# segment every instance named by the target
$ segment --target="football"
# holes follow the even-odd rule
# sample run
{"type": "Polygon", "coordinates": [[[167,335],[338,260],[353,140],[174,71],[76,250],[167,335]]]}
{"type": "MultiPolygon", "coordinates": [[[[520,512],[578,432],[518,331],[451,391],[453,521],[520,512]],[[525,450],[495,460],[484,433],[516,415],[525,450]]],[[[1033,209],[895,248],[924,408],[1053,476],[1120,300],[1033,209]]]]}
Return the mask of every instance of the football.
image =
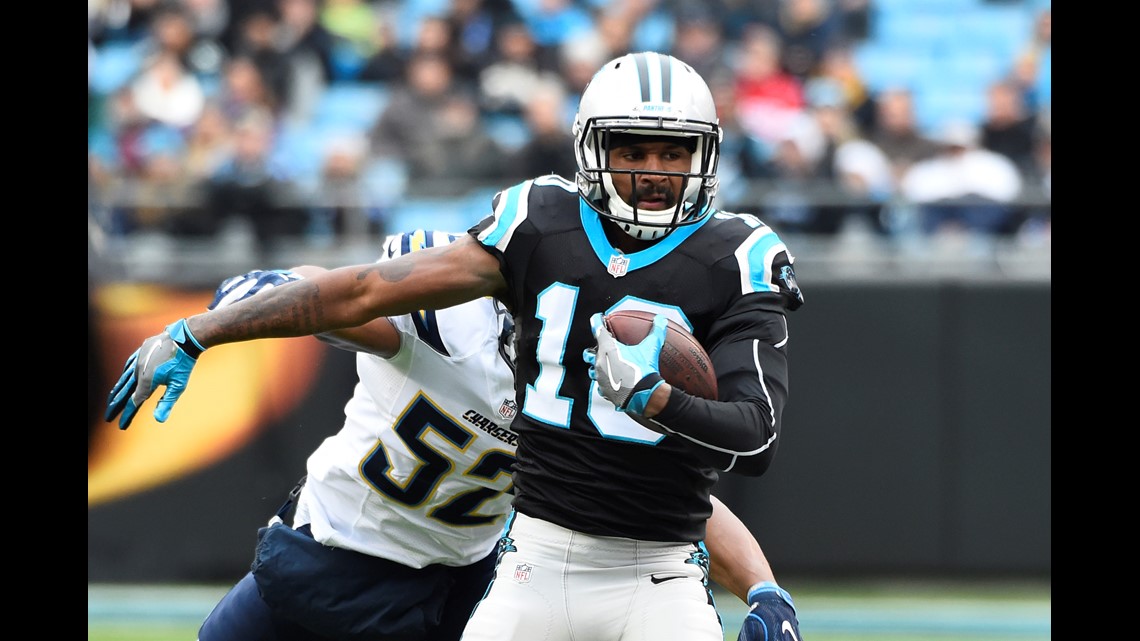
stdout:
{"type": "MultiPolygon", "coordinates": [[[[708,355],[697,339],[682,326],[671,320],[668,323],[665,341],[659,357],[659,371],[664,380],[690,394],[712,400],[718,399],[717,379],[708,355]]],[[[632,345],[641,342],[650,331],[655,313],[638,310],[619,310],[605,316],[604,321],[608,330],[620,342],[632,345]]]]}

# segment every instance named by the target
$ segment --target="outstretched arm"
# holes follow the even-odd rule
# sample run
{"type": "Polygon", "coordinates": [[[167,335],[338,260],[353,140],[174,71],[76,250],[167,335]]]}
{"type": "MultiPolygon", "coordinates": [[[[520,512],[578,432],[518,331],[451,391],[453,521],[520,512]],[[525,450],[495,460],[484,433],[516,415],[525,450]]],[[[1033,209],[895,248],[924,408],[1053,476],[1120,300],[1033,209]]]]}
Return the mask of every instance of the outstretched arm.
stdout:
{"type": "Polygon", "coordinates": [[[505,285],[497,260],[468,235],[451,244],[417,252],[389,261],[333,269],[285,287],[276,288],[257,297],[257,302],[243,301],[226,308],[189,317],[185,322],[203,349],[230,342],[309,335],[362,325],[378,317],[399,315],[423,309],[445,308],[483,296],[493,296],[502,292],[505,285]]]}
{"type": "MultiPolygon", "coordinates": [[[[242,275],[227,279],[218,287],[213,301],[207,309],[222,308],[279,286],[327,272],[328,268],[312,265],[300,265],[287,270],[254,270],[242,275]]],[[[381,317],[360,326],[335,330],[314,335],[319,341],[348,351],[368,353],[383,358],[390,358],[399,352],[402,337],[391,321],[391,317],[381,317]]],[[[389,261],[407,254],[428,248],[443,246],[466,236],[461,232],[451,232],[417,229],[389,235],[384,241],[384,247],[377,262],[389,261]]]]}
{"type": "Polygon", "coordinates": [[[122,374],[110,392],[104,420],[110,421],[119,416],[119,427],[127,430],[140,406],[161,386],[167,387],[153,412],[157,422],[165,422],[185,388],[199,355],[209,347],[231,342],[322,334],[359,327],[377,319],[425,309],[440,309],[485,296],[504,293],[506,285],[496,258],[481,248],[475,238],[465,235],[452,244],[407,254],[394,260],[331,270],[257,294],[255,301],[249,299],[174,322],[161,333],[147,339],[127,360],[122,374]]]}
{"type": "MultiPolygon", "coordinates": [[[[223,281],[216,290],[214,299],[208,306],[208,310],[221,309],[255,296],[261,295],[275,288],[285,286],[328,271],[325,267],[310,265],[301,265],[284,270],[253,270],[239,276],[234,276],[223,281]]],[[[401,340],[400,335],[388,317],[373,320],[361,326],[341,329],[314,335],[319,340],[327,344],[347,351],[368,353],[387,359],[399,352],[401,340]]]]}
{"type": "Polygon", "coordinates": [[[748,602],[748,591],[752,586],[766,581],[775,582],[774,573],[761,547],[750,531],[729,508],[713,495],[713,512],[707,523],[706,545],[710,555],[710,572],[712,580],[731,592],[744,602],[748,602]]]}

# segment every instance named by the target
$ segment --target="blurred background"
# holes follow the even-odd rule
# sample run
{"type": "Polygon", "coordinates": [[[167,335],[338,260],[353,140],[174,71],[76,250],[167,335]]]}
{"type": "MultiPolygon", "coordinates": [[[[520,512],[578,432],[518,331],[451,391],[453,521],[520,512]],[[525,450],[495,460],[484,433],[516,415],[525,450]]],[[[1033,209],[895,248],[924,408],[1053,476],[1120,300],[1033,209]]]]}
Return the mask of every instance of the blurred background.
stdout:
{"type": "Polygon", "coordinates": [[[205,360],[170,421],[158,426],[145,408],[129,432],[101,420],[106,395],[129,353],[164,324],[205,309],[219,280],[253,269],[315,264],[331,267],[373,261],[385,234],[419,227],[463,231],[485,214],[496,190],[550,172],[574,178],[571,126],[579,94],[600,64],[629,50],[667,51],[695,67],[713,88],[724,133],[719,208],[756,214],[779,232],[792,250],[807,304],[790,317],[792,385],[783,444],[773,468],[761,479],[723,477],[716,492],[754,530],[783,582],[840,581],[855,578],[1049,582],[1051,571],[1051,2],[1043,0],[88,0],[89,458],[89,584],[231,584],[248,569],[256,533],[302,474],[308,453],[339,425],[355,376],[352,357],[307,339],[232,344],[205,360]]]}

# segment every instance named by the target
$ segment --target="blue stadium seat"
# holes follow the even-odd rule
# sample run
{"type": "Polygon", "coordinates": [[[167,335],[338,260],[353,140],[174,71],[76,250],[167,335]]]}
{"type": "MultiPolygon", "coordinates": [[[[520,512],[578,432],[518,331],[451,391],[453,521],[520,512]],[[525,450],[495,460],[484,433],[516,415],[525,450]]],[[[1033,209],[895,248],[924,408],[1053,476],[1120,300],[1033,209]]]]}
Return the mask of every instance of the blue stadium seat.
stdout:
{"type": "Polygon", "coordinates": [[[873,91],[879,91],[892,87],[913,87],[921,77],[927,75],[933,63],[934,57],[931,51],[915,50],[909,47],[886,45],[874,41],[861,44],[854,52],[854,61],[866,85],[873,91]]]}
{"type": "Polygon", "coordinates": [[[929,82],[919,84],[914,93],[914,108],[916,121],[920,129],[928,134],[936,134],[946,122],[953,120],[966,120],[980,125],[985,116],[987,98],[984,90],[970,85],[955,86],[949,83],[929,82]]]}
{"type": "Polygon", "coordinates": [[[637,51],[667,51],[671,49],[674,41],[674,21],[672,13],[662,10],[657,10],[648,14],[636,25],[631,39],[632,45],[631,49],[637,51]]]}
{"type": "Polygon", "coordinates": [[[318,99],[312,118],[312,125],[319,127],[341,127],[366,131],[372,128],[388,103],[390,92],[387,87],[376,83],[341,82],[330,84],[318,99]]]}
{"type": "Polygon", "coordinates": [[[374,157],[365,165],[362,178],[366,185],[373,200],[371,204],[386,211],[400,202],[403,198],[409,178],[409,172],[405,162],[401,159],[386,157],[374,157]]]}
{"type": "Polygon", "coordinates": [[[120,157],[114,136],[105,128],[94,128],[88,132],[88,155],[97,159],[105,166],[116,170],[120,169],[120,157]]]}
{"type": "MultiPolygon", "coordinates": [[[[449,8],[449,0],[416,0],[409,2],[401,2],[393,3],[398,9],[391,15],[396,21],[396,25],[393,31],[398,39],[398,45],[403,49],[409,49],[413,48],[418,37],[421,22],[425,17],[446,14],[449,8]]],[[[389,16],[382,19],[391,19],[389,16]]]]}
{"type": "Polygon", "coordinates": [[[498,186],[473,190],[465,196],[450,198],[411,197],[393,205],[389,211],[386,223],[387,229],[393,232],[420,228],[462,232],[466,230],[491,212],[491,199],[498,189],[498,186]]]}
{"type": "Polygon", "coordinates": [[[529,141],[532,136],[529,126],[522,117],[508,114],[487,114],[482,117],[483,125],[487,133],[501,145],[506,151],[514,151],[529,141]]]}
{"type": "Polygon", "coordinates": [[[323,163],[325,139],[328,134],[327,130],[317,127],[292,125],[284,128],[278,133],[272,154],[276,161],[286,167],[302,181],[315,181],[323,163]]]}
{"type": "Polygon", "coordinates": [[[969,49],[963,48],[952,50],[936,61],[935,68],[938,77],[953,83],[972,86],[984,92],[988,86],[1008,73],[1011,68],[1011,59],[985,49],[969,49]]]}
{"type": "Polygon", "coordinates": [[[871,26],[871,36],[874,42],[882,45],[928,53],[938,51],[947,39],[955,36],[953,13],[936,11],[905,11],[903,12],[881,12],[874,14],[871,26]]]}
{"type": "Polygon", "coordinates": [[[1042,106],[1051,104],[1051,49],[1044,51],[1039,63],[1038,72],[1034,87],[1037,93],[1037,98],[1042,106]]]}
{"type": "Polygon", "coordinates": [[[1014,54],[1032,35],[1034,13],[1019,4],[1006,6],[1002,5],[991,5],[957,13],[953,19],[954,36],[953,43],[958,49],[981,50],[1012,60],[1014,54]]]}
{"type": "Polygon", "coordinates": [[[129,83],[140,70],[142,65],[141,56],[135,44],[122,42],[109,42],[96,49],[90,80],[91,89],[95,92],[102,95],[109,95],[129,83]]]}
{"type": "Polygon", "coordinates": [[[331,78],[334,82],[354,82],[368,62],[367,57],[359,52],[353,44],[340,38],[333,46],[330,54],[331,78]]]}
{"type": "Polygon", "coordinates": [[[941,11],[954,11],[980,6],[984,0],[874,0],[872,4],[875,11],[885,13],[927,12],[932,10],[941,11]]]}
{"type": "Polygon", "coordinates": [[[417,197],[407,199],[393,206],[388,212],[387,228],[394,232],[421,228],[427,229],[464,231],[477,221],[477,217],[470,215],[462,200],[454,199],[417,197]]]}

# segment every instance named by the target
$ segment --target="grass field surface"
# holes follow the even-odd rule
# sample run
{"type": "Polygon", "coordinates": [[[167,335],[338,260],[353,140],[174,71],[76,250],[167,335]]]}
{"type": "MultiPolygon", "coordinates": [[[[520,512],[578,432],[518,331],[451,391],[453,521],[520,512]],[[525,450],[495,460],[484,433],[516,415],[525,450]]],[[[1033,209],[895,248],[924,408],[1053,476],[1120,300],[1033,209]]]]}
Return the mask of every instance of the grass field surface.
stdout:
{"type": "MultiPolygon", "coordinates": [[[[839,582],[787,581],[783,584],[795,598],[804,641],[1045,641],[1052,638],[1050,583],[890,581],[862,582],[839,582]]],[[[199,623],[230,586],[122,585],[88,585],[88,641],[194,641],[199,623]]],[[[717,602],[726,629],[725,641],[733,641],[747,610],[733,595],[717,592],[717,602]]]]}

